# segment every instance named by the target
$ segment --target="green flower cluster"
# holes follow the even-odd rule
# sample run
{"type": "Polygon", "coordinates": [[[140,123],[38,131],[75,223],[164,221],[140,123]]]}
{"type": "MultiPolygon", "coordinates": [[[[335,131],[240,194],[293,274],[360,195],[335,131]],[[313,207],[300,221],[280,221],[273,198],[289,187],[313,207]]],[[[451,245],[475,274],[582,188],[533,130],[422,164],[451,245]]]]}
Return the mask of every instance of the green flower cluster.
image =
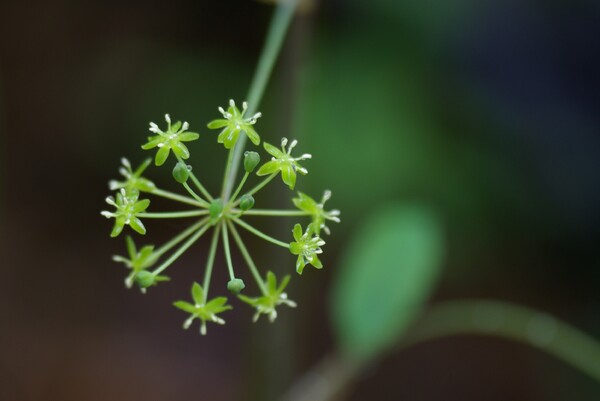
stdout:
{"type": "MultiPolygon", "coordinates": [[[[143,293],[149,288],[170,279],[162,273],[203,236],[212,231],[209,249],[206,258],[203,283],[192,283],[192,302],[176,301],[173,306],[189,314],[183,328],[189,328],[195,319],[200,320],[200,332],[205,335],[207,322],[225,324],[220,314],[232,308],[225,296],[208,297],[219,246],[223,249],[224,261],[229,274],[229,281],[223,286],[245,303],[255,309],[254,322],[264,313],[272,323],[276,318],[279,305],[295,307],[296,303],[288,298],[284,291],[289,284],[290,276],[286,274],[279,283],[275,274],[270,271],[265,275],[261,274],[240,233],[241,229],[272,244],[283,248],[297,257],[295,269],[298,274],[302,274],[307,264],[321,270],[323,265],[319,257],[326,242],[320,237],[321,232],[330,233],[326,221],[339,222],[339,210],[325,210],[325,203],[332,195],[326,190],[320,203],[302,192],[291,200],[296,209],[255,209],[255,195],[279,175],[286,186],[293,190],[297,181],[297,174],[305,175],[309,172],[299,162],[310,159],[311,155],[292,156],[292,152],[299,142],[281,139],[281,149],[264,142],[263,147],[272,158],[260,166],[261,158],[257,151],[244,151],[238,142],[242,134],[258,147],[261,140],[254,127],[261,113],[255,113],[250,117],[244,117],[250,108],[244,101],[241,112],[230,99],[228,109],[217,108],[224,118],[208,122],[208,129],[220,129],[217,139],[229,152],[225,169],[225,178],[219,196],[214,196],[204,186],[189,163],[190,151],[184,143],[197,140],[200,134],[188,131],[189,123],[177,121],[173,124],[169,115],[164,115],[168,127],[163,131],[155,123],[150,123],[150,130],[153,134],[141,148],[145,150],[156,149],[154,165],[164,166],[172,150],[175,158],[172,175],[176,183],[184,189],[183,194],[162,189],[142,175],[152,162],[149,158],[134,170],[127,159],[122,159],[122,166],[119,171],[125,180],[109,182],[109,188],[116,192],[115,197],[109,196],[105,201],[116,210],[100,212],[104,217],[116,219],[110,236],[116,237],[128,226],[140,235],[147,232],[141,219],[196,219],[187,228],[160,246],[146,245],[138,249],[130,236],[126,238],[127,256],[113,256],[114,260],[123,264],[130,270],[124,283],[129,288],[136,284],[143,293]],[[307,217],[311,220],[303,231],[301,224],[294,224],[289,241],[282,241],[256,228],[252,219],[264,217],[307,217]],[[240,293],[246,289],[245,281],[234,269],[231,245],[236,246],[248,269],[248,275],[255,281],[258,295],[252,296],[240,293]],[[147,211],[151,200],[141,198],[143,193],[175,201],[189,208],[153,213],[147,211]],[[239,181],[234,180],[242,158],[244,174],[239,181]],[[252,175],[259,181],[250,189],[245,189],[245,185],[252,175]]],[[[201,169],[208,172],[215,169],[201,169]]]]}

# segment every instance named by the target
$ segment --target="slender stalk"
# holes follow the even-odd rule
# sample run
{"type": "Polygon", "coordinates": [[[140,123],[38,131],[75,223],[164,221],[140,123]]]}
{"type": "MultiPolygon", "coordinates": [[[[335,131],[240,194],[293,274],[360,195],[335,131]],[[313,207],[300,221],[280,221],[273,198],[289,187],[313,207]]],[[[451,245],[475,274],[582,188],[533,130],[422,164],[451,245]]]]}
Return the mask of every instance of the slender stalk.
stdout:
{"type": "MultiPolygon", "coordinates": [[[[279,173],[273,173],[252,189],[248,192],[247,193],[248,195],[252,195],[259,191],[261,189],[271,181],[279,173]]],[[[234,207],[238,205],[239,205],[240,202],[239,198],[237,201],[233,202],[232,206],[234,207]]]]}
{"type": "Polygon", "coordinates": [[[289,244],[278,240],[268,235],[263,233],[255,228],[246,223],[242,220],[235,217],[232,221],[244,228],[248,231],[261,238],[276,245],[283,247],[287,249],[289,248],[289,244]]]}
{"type": "Polygon", "coordinates": [[[222,237],[224,248],[226,260],[229,272],[230,278],[232,281],[235,277],[235,275],[232,262],[230,249],[229,244],[229,238],[227,224],[224,222],[221,223],[222,227],[222,237]]]}
{"type": "MultiPolygon", "coordinates": [[[[232,185],[227,181],[230,179],[235,179],[235,173],[231,175],[231,171],[233,160],[235,145],[234,148],[230,149],[228,155],[226,166],[223,178],[222,190],[221,197],[226,204],[230,193],[230,189],[232,185]]],[[[240,135],[240,139],[237,140],[239,141],[246,136],[245,135],[240,135]]]]}
{"type": "Polygon", "coordinates": [[[217,225],[214,231],[209,251],[203,284],[204,296],[203,303],[206,304],[208,296],[209,289],[214,262],[215,257],[216,253],[220,229],[220,225],[217,225]]]}
{"type": "Polygon", "coordinates": [[[245,183],[250,173],[246,172],[243,177],[241,181],[236,190],[232,196],[230,200],[231,203],[235,201],[235,200],[239,194],[245,183]]]}
{"type": "Polygon", "coordinates": [[[169,212],[147,213],[137,213],[136,216],[142,218],[182,218],[198,216],[206,215],[209,213],[208,210],[189,210],[191,211],[169,212]]]}
{"type": "Polygon", "coordinates": [[[208,207],[210,204],[199,196],[187,183],[188,182],[184,182],[182,185],[186,190],[194,199],[205,207],[208,207]]]}
{"type": "MultiPolygon", "coordinates": [[[[156,269],[153,272],[154,275],[157,275],[163,271],[168,267],[175,261],[195,242],[207,231],[210,226],[211,225],[205,224],[178,249],[162,264],[156,269]]],[[[206,218],[206,223],[208,220],[206,218]]]]}
{"type": "MultiPolygon", "coordinates": [[[[289,217],[296,216],[308,216],[312,213],[302,211],[294,210],[286,210],[264,209],[250,209],[252,210],[245,211],[244,215],[269,216],[285,216],[289,217]]],[[[230,212],[235,213],[241,212],[241,210],[234,209],[230,212]]]]}
{"type": "Polygon", "coordinates": [[[236,243],[252,274],[263,295],[267,295],[267,288],[265,283],[260,275],[257,268],[252,259],[240,236],[232,222],[228,220],[227,223],[236,243]]]}
{"type": "MultiPolygon", "coordinates": [[[[281,0],[272,19],[262,52],[248,93],[247,99],[249,107],[246,114],[251,115],[255,113],[259,105],[275,62],[279,53],[287,30],[294,14],[298,0],[281,0]]],[[[231,192],[232,188],[242,156],[246,141],[246,135],[241,135],[236,144],[232,165],[224,192],[224,199],[227,199],[231,192]]]]}
{"type": "Polygon", "coordinates": [[[153,253],[157,258],[166,252],[204,225],[209,221],[209,218],[203,218],[193,225],[189,227],[185,230],[173,238],[155,251],[153,253]]]}
{"type": "Polygon", "coordinates": [[[190,170],[190,177],[192,181],[201,192],[208,200],[211,203],[214,199],[206,189],[201,183],[194,173],[190,170]]]}
{"type": "Polygon", "coordinates": [[[150,192],[151,194],[165,198],[177,201],[183,203],[199,207],[206,207],[204,203],[200,203],[196,200],[192,198],[185,196],[180,195],[169,191],[162,190],[157,188],[150,192]]]}

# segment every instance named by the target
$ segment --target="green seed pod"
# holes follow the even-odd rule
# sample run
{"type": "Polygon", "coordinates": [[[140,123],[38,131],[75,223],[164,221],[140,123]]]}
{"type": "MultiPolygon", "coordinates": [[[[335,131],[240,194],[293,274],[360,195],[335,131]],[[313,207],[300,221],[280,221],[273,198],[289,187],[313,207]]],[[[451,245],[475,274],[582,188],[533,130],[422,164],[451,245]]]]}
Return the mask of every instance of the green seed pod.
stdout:
{"type": "Polygon", "coordinates": [[[224,207],[223,202],[221,199],[216,199],[210,204],[209,209],[209,213],[212,221],[217,221],[221,216],[224,207]]]}
{"type": "Polygon", "coordinates": [[[252,195],[246,194],[240,198],[240,209],[244,211],[246,211],[250,209],[254,206],[255,201],[252,195]]]}
{"type": "Polygon", "coordinates": [[[238,278],[234,278],[229,281],[227,285],[228,290],[235,294],[239,294],[245,287],[243,280],[238,278]]]}
{"type": "Polygon", "coordinates": [[[175,166],[172,172],[173,178],[178,182],[182,184],[186,182],[189,177],[189,173],[191,169],[191,167],[186,165],[186,164],[179,162],[175,165],[175,166]]]}
{"type": "Polygon", "coordinates": [[[155,283],[155,275],[145,270],[142,270],[135,275],[135,281],[140,288],[147,288],[151,286],[155,283]]]}
{"type": "Polygon", "coordinates": [[[253,151],[246,151],[244,154],[244,167],[246,172],[251,173],[260,162],[260,157],[258,153],[253,151]]]}

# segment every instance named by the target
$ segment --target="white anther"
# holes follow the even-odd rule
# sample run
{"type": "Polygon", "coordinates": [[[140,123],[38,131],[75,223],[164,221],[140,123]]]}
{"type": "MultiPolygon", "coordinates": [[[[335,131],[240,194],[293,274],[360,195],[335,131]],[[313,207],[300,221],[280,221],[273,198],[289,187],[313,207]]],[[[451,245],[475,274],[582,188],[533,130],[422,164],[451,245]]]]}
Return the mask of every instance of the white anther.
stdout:
{"type": "Polygon", "coordinates": [[[301,167],[297,167],[296,170],[300,173],[304,175],[306,175],[308,172],[306,168],[301,167]]]}
{"type": "Polygon", "coordinates": [[[130,219],[127,219],[124,224],[129,225],[130,223],[130,219]]]}
{"type": "Polygon", "coordinates": [[[130,176],[129,172],[124,168],[122,167],[119,168],[119,173],[124,176],[124,177],[129,178],[130,176]]]}
{"type": "Polygon", "coordinates": [[[262,115],[262,113],[261,112],[257,112],[252,118],[254,120],[255,120],[261,117],[262,115]]]}
{"type": "Polygon", "coordinates": [[[331,198],[332,194],[333,193],[329,190],[325,190],[322,198],[322,202],[321,203],[323,204],[331,198]]]}
{"type": "Polygon", "coordinates": [[[184,131],[186,131],[189,127],[189,123],[186,121],[185,121],[182,126],[181,130],[184,131]]]}
{"type": "Polygon", "coordinates": [[[193,321],[194,317],[195,316],[192,316],[185,320],[183,327],[184,329],[188,329],[191,325],[193,321]]]}
{"type": "Polygon", "coordinates": [[[294,139],[291,143],[289,147],[288,154],[298,143],[298,141],[294,139]]]}
{"type": "Polygon", "coordinates": [[[171,124],[171,119],[169,114],[165,114],[165,121],[169,124],[171,124]]]}
{"type": "Polygon", "coordinates": [[[243,112],[245,112],[246,111],[248,107],[248,104],[245,100],[242,105],[243,105],[243,112]]]}
{"type": "Polygon", "coordinates": [[[160,129],[158,127],[155,123],[151,122],[150,125],[149,131],[157,134],[161,133],[160,129]]]}
{"type": "Polygon", "coordinates": [[[230,99],[229,102],[229,104],[231,107],[235,107],[235,103],[233,99],[230,99]]]}
{"type": "Polygon", "coordinates": [[[222,107],[218,107],[218,111],[225,116],[225,112],[226,113],[224,109],[222,107]]]}
{"type": "Polygon", "coordinates": [[[116,216],[112,213],[108,211],[101,211],[101,215],[107,218],[111,218],[116,216]]]}
{"type": "Polygon", "coordinates": [[[302,155],[298,158],[296,159],[299,160],[305,160],[313,158],[311,154],[304,154],[302,155]]]}
{"type": "Polygon", "coordinates": [[[113,197],[109,196],[110,197],[105,198],[105,202],[110,205],[113,206],[117,206],[115,202],[113,197]]]}
{"type": "Polygon", "coordinates": [[[201,335],[206,335],[207,332],[206,323],[203,321],[201,325],[200,330],[201,335]]]}
{"type": "Polygon", "coordinates": [[[131,165],[128,159],[123,157],[122,159],[121,157],[121,162],[125,167],[130,168],[131,168],[131,165]]]}
{"type": "Polygon", "coordinates": [[[163,143],[159,143],[158,142],[157,147],[161,148],[164,147],[165,144],[163,143]]]}
{"type": "Polygon", "coordinates": [[[119,188],[119,184],[118,181],[114,180],[110,180],[108,184],[111,191],[119,188]]]}
{"type": "Polygon", "coordinates": [[[288,142],[288,139],[284,137],[281,140],[281,145],[284,149],[287,144],[288,142]]]}

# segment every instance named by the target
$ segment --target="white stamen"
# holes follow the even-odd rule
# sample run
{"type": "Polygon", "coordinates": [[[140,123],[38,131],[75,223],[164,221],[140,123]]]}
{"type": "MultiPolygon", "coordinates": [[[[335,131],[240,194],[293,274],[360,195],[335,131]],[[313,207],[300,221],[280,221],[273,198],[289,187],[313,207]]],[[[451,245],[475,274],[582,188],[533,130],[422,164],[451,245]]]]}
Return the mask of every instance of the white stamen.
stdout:
{"type": "Polygon", "coordinates": [[[339,216],[341,214],[340,210],[334,209],[327,213],[331,216],[339,216]]]}
{"type": "Polygon", "coordinates": [[[112,180],[108,183],[110,191],[111,190],[115,190],[119,188],[119,184],[118,181],[114,180],[112,180]]]}
{"type": "Polygon", "coordinates": [[[171,119],[169,114],[165,114],[165,121],[169,124],[171,124],[171,119]]]}
{"type": "Polygon", "coordinates": [[[105,202],[110,205],[115,207],[118,205],[115,202],[114,198],[110,196],[106,198],[105,197],[105,202]]]}
{"type": "Polygon", "coordinates": [[[160,135],[161,131],[157,125],[151,121],[149,131],[160,135]]]}
{"type": "Polygon", "coordinates": [[[127,219],[125,222],[126,225],[129,225],[130,223],[130,219],[127,219]]]}
{"type": "Polygon", "coordinates": [[[242,105],[243,105],[243,112],[245,112],[248,108],[248,104],[245,100],[242,105]]]}
{"type": "Polygon", "coordinates": [[[218,111],[225,116],[225,111],[222,107],[218,107],[218,111]]]}
{"type": "Polygon", "coordinates": [[[107,218],[111,218],[116,216],[112,213],[108,211],[101,211],[101,215],[107,218]]]}
{"type": "Polygon", "coordinates": [[[186,131],[189,127],[189,123],[186,121],[185,121],[182,126],[181,130],[184,131],[186,131]]]}
{"type": "Polygon", "coordinates": [[[242,129],[241,128],[239,124],[236,124],[236,129],[238,130],[242,129]]]}
{"type": "Polygon", "coordinates": [[[328,200],[331,198],[332,194],[333,193],[329,190],[325,190],[322,198],[322,202],[321,203],[323,204],[328,200]]]}
{"type": "Polygon", "coordinates": [[[229,104],[231,107],[235,107],[235,103],[233,99],[230,99],[229,102],[229,104]]]}
{"type": "Polygon", "coordinates": [[[298,141],[294,139],[291,143],[289,147],[288,154],[298,143],[298,141]]]}
{"type": "Polygon", "coordinates": [[[230,119],[234,116],[230,113],[228,112],[227,111],[224,115],[226,119],[230,119]]]}
{"type": "Polygon", "coordinates": [[[131,168],[131,165],[128,159],[123,157],[122,159],[121,157],[121,162],[125,167],[130,168],[131,168]]]}
{"type": "Polygon", "coordinates": [[[158,142],[157,147],[161,148],[164,147],[165,144],[163,143],[159,143],[158,142]]]}
{"type": "Polygon", "coordinates": [[[119,168],[119,173],[127,178],[131,177],[130,176],[129,172],[123,167],[119,168]]]}
{"type": "Polygon", "coordinates": [[[201,335],[206,335],[207,332],[206,323],[203,321],[201,325],[200,330],[201,335]]]}
{"type": "Polygon", "coordinates": [[[284,149],[286,145],[287,145],[288,141],[288,139],[284,137],[284,139],[283,137],[281,141],[281,145],[284,149]]]}
{"type": "Polygon", "coordinates": [[[184,329],[188,329],[191,325],[193,321],[194,317],[195,316],[192,316],[185,320],[183,327],[184,329]]]}
{"type": "Polygon", "coordinates": [[[257,112],[252,118],[254,120],[255,120],[261,117],[262,115],[262,113],[261,112],[257,112]]]}
{"type": "Polygon", "coordinates": [[[306,175],[308,172],[306,168],[301,167],[297,167],[297,171],[301,173],[302,174],[306,175]]]}
{"type": "Polygon", "coordinates": [[[303,160],[312,159],[312,155],[310,154],[304,154],[302,155],[298,158],[295,160],[303,160]]]}
{"type": "Polygon", "coordinates": [[[123,197],[126,197],[126,192],[124,188],[123,187],[120,191],[120,192],[123,197]]]}
{"type": "Polygon", "coordinates": [[[332,216],[334,217],[329,217],[328,219],[337,223],[340,223],[341,221],[342,220],[338,217],[332,216]]]}

